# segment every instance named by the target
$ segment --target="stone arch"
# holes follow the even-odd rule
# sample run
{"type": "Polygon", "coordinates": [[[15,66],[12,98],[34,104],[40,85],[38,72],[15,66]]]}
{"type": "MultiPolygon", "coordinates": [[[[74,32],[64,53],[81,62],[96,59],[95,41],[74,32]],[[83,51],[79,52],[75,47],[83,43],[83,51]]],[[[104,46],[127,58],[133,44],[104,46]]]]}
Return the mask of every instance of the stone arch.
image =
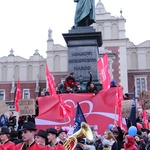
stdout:
{"type": "Polygon", "coordinates": [[[33,69],[32,65],[28,65],[27,70],[27,80],[32,80],[33,74],[33,69]]]}
{"type": "Polygon", "coordinates": [[[41,64],[40,66],[40,70],[39,73],[40,71],[39,79],[41,80],[45,80],[46,76],[45,78],[45,65],[41,64]]]}
{"type": "Polygon", "coordinates": [[[137,56],[136,52],[132,52],[131,55],[130,60],[131,58],[131,68],[133,69],[137,69],[138,67],[137,56]]]}
{"type": "Polygon", "coordinates": [[[54,71],[60,71],[60,56],[59,55],[55,55],[54,60],[54,71]]]}
{"type": "Polygon", "coordinates": [[[112,26],[111,35],[112,39],[118,39],[119,38],[118,33],[118,25],[116,23],[112,24],[112,26]]]}
{"type": "Polygon", "coordinates": [[[146,54],[146,66],[149,70],[150,68],[150,52],[149,50],[146,54]]]}
{"type": "Polygon", "coordinates": [[[2,68],[2,73],[1,71],[2,75],[1,73],[2,77],[2,81],[7,81],[7,66],[5,64],[2,68]]]}
{"type": "Polygon", "coordinates": [[[18,81],[19,75],[20,70],[19,65],[16,65],[14,69],[14,73],[15,81],[18,81]]]}

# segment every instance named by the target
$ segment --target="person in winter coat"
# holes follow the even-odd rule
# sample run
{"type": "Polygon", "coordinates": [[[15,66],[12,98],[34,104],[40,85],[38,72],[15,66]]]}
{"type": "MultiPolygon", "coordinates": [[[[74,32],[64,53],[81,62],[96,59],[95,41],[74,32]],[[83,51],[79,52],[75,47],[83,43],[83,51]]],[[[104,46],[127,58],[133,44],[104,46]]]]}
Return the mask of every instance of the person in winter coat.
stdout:
{"type": "Polygon", "coordinates": [[[138,150],[138,149],[135,145],[135,140],[133,136],[127,135],[125,137],[124,150],[138,150]]]}

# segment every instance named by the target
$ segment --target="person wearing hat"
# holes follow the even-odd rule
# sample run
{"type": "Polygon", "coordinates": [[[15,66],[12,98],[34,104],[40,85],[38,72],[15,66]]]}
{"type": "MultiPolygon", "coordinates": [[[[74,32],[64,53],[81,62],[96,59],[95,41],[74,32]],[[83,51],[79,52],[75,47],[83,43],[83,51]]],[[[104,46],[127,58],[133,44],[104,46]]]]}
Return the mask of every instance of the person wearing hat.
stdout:
{"type": "Polygon", "coordinates": [[[115,87],[117,87],[115,80],[111,80],[110,83],[110,88],[115,87]]]}
{"type": "Polygon", "coordinates": [[[20,130],[19,130],[22,134],[22,138],[23,142],[16,145],[15,150],[46,150],[48,149],[44,146],[40,146],[37,142],[36,144],[34,137],[36,129],[36,127],[34,123],[32,122],[27,122],[23,123],[23,124],[20,130]]]}
{"type": "Polygon", "coordinates": [[[55,149],[61,150],[65,150],[65,147],[58,142],[57,139],[58,133],[56,129],[52,128],[49,128],[46,130],[47,134],[48,142],[51,144],[49,146],[55,149]]]}
{"type": "Polygon", "coordinates": [[[58,132],[58,137],[60,141],[58,142],[62,145],[64,145],[65,141],[66,143],[67,135],[67,131],[62,129],[61,128],[58,132]]]}
{"type": "Polygon", "coordinates": [[[12,130],[10,134],[10,138],[9,138],[11,142],[13,142],[15,145],[21,143],[22,141],[22,139],[19,139],[18,136],[18,131],[12,130]]]}
{"type": "Polygon", "coordinates": [[[42,130],[39,130],[37,134],[35,136],[35,141],[40,145],[45,146],[46,144],[47,139],[47,135],[46,131],[42,130]]]}
{"type": "Polygon", "coordinates": [[[0,133],[0,140],[2,144],[1,147],[5,150],[5,149],[10,150],[15,150],[15,144],[10,141],[9,142],[10,133],[8,128],[6,127],[2,127],[0,133]]]}

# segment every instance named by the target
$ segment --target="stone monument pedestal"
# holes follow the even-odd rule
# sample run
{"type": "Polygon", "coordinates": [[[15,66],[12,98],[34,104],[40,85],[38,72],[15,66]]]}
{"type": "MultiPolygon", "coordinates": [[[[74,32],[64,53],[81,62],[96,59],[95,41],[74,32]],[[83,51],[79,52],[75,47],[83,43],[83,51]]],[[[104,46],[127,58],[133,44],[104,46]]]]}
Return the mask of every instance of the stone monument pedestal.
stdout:
{"type": "Polygon", "coordinates": [[[76,27],[69,30],[69,33],[65,34],[63,34],[63,36],[67,44],[68,50],[68,73],[73,72],[77,81],[79,81],[78,80],[81,74],[84,78],[84,82],[85,80],[87,82],[89,79],[89,72],[92,72],[92,82],[99,82],[99,76],[96,63],[98,59],[98,46],[99,48],[102,44],[102,39],[101,32],[96,32],[94,28],[92,27],[76,27]]]}

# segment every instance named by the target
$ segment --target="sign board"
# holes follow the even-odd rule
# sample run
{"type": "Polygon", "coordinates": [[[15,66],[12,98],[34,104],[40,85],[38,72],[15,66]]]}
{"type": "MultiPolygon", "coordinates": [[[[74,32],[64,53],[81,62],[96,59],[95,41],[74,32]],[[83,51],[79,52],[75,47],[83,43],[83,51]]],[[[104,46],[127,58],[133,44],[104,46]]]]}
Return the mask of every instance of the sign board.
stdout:
{"type": "MultiPolygon", "coordinates": [[[[130,116],[131,106],[132,106],[132,102],[133,100],[124,100],[122,101],[122,116],[123,118],[129,117],[130,116]]],[[[137,105],[136,105],[136,112],[139,112],[137,111],[137,105]]],[[[136,104],[138,104],[136,103],[136,104]]]]}
{"type": "Polygon", "coordinates": [[[0,101],[0,115],[2,115],[7,112],[8,112],[8,107],[5,102],[6,101],[0,101]]]}
{"type": "Polygon", "coordinates": [[[18,103],[19,105],[19,116],[26,116],[31,115],[35,115],[35,100],[33,99],[21,99],[21,101],[20,99],[18,103]]]}
{"type": "Polygon", "coordinates": [[[139,95],[138,101],[142,106],[143,109],[148,110],[150,109],[150,91],[143,91],[145,92],[141,92],[139,95]]]}

